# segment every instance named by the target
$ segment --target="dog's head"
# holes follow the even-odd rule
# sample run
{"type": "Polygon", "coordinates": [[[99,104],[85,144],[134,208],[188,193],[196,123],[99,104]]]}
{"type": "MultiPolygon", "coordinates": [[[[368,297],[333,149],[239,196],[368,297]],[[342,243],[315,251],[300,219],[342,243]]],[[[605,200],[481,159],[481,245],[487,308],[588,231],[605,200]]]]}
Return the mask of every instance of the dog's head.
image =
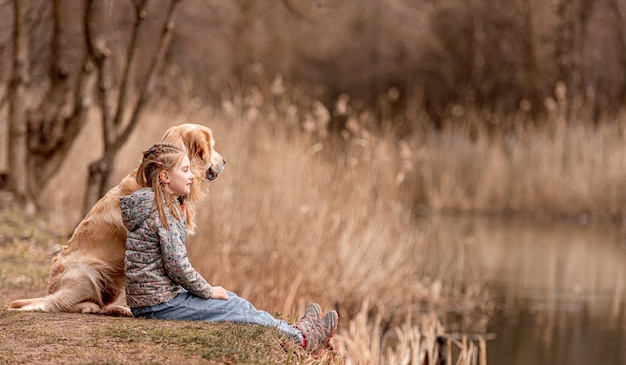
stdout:
{"type": "Polygon", "coordinates": [[[214,149],[215,142],[212,131],[207,127],[196,124],[182,124],[170,128],[166,131],[161,142],[177,145],[187,153],[190,160],[195,177],[204,180],[215,180],[223,170],[225,165],[225,161],[221,154],[214,149]]]}
{"type": "Polygon", "coordinates": [[[208,127],[197,124],[182,124],[169,128],[162,137],[162,142],[175,145],[186,152],[190,160],[191,168],[195,178],[189,196],[186,197],[187,205],[187,216],[188,228],[192,233],[195,225],[191,219],[196,207],[200,202],[206,193],[208,188],[206,182],[215,180],[222,172],[226,162],[222,155],[214,149],[215,142],[212,131],[208,127]]]}

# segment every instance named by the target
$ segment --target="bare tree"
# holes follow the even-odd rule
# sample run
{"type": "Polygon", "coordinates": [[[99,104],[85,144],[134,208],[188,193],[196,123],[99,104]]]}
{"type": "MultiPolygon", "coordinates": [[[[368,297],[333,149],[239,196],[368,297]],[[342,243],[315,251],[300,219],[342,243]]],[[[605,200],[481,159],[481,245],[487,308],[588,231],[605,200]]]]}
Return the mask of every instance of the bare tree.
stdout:
{"type": "Polygon", "coordinates": [[[109,44],[110,33],[106,27],[111,21],[108,9],[112,8],[111,0],[85,0],[83,18],[84,35],[82,44],[69,44],[68,35],[69,14],[74,10],[65,1],[55,0],[53,4],[53,27],[49,44],[50,62],[46,81],[38,80],[33,87],[30,72],[31,57],[29,47],[32,31],[32,4],[27,0],[14,0],[15,17],[13,39],[13,70],[8,92],[9,110],[9,160],[8,187],[21,199],[33,204],[37,203],[37,197],[57,171],[67,156],[71,146],[84,125],[88,110],[95,105],[99,107],[103,127],[104,151],[103,156],[91,165],[87,192],[84,206],[86,211],[112,186],[111,175],[116,154],[134,129],[142,112],[152,93],[158,73],[172,38],[174,9],[180,0],[170,0],[161,32],[158,36],[156,52],[148,56],[148,72],[141,77],[137,77],[138,53],[142,45],[140,37],[148,12],[148,0],[135,1],[135,19],[130,29],[129,43],[125,54],[113,51],[109,44]],[[29,87],[44,89],[44,95],[27,105],[27,91],[29,87]],[[124,70],[121,77],[115,77],[112,60],[116,57],[117,64],[122,64],[124,70]],[[69,51],[79,49],[83,59],[79,62],[73,62],[69,51]],[[140,84],[134,98],[128,97],[136,84],[140,84]],[[115,84],[115,79],[121,79],[120,85],[115,84]]]}
{"type": "MultiPolygon", "coordinates": [[[[69,31],[66,27],[68,15],[68,10],[61,0],[54,0],[54,22],[52,39],[50,43],[51,63],[49,69],[50,86],[45,95],[37,106],[27,110],[29,117],[25,124],[28,124],[28,162],[29,170],[37,173],[38,179],[30,179],[31,183],[28,187],[29,194],[34,197],[45,188],[46,184],[59,169],[84,123],[87,113],[93,102],[92,92],[95,75],[92,61],[85,57],[79,64],[78,69],[74,70],[70,68],[67,37],[69,31]]],[[[9,164],[16,163],[11,158],[9,164]]]]}
{"type": "Polygon", "coordinates": [[[111,68],[111,51],[108,45],[106,34],[103,34],[102,9],[110,0],[92,0],[88,8],[85,27],[87,36],[88,50],[89,57],[97,66],[99,78],[98,83],[101,117],[104,134],[104,155],[97,161],[91,164],[89,170],[89,180],[84,205],[85,213],[113,184],[111,175],[117,153],[127,140],[137,123],[142,111],[153,92],[157,75],[171,41],[173,28],[173,13],[180,0],[174,0],[170,2],[160,37],[157,52],[152,58],[147,76],[140,88],[138,98],[134,105],[128,105],[131,81],[135,80],[138,60],[137,54],[140,30],[143,26],[147,13],[148,0],[142,0],[136,4],[136,16],[127,54],[127,60],[122,83],[119,89],[117,103],[113,99],[113,72],[111,68]],[[128,107],[131,115],[129,122],[123,123],[128,107]]]}

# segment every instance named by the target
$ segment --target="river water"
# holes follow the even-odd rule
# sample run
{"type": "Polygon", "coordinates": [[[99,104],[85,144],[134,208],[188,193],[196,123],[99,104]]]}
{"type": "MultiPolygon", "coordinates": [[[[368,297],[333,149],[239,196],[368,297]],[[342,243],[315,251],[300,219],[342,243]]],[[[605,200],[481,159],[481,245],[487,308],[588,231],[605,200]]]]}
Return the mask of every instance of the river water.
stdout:
{"type": "Polygon", "coordinates": [[[494,337],[487,342],[487,360],[489,365],[541,365],[626,364],[626,236],[620,226],[612,224],[582,224],[578,222],[562,222],[514,219],[468,219],[439,217],[427,219],[426,226],[437,245],[452,245],[462,258],[465,273],[469,277],[480,277],[495,300],[496,308],[488,321],[487,330],[494,337]]]}

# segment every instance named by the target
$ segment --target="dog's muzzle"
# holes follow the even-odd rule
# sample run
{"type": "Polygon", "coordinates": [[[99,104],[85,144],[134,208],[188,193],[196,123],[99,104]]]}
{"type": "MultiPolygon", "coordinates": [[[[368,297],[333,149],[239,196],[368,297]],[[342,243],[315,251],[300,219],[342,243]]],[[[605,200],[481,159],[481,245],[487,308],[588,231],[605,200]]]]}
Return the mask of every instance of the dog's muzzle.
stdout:
{"type": "Polygon", "coordinates": [[[210,166],[206,171],[206,179],[207,179],[211,181],[215,180],[218,176],[223,170],[226,162],[224,158],[220,167],[212,166],[210,166]]]}

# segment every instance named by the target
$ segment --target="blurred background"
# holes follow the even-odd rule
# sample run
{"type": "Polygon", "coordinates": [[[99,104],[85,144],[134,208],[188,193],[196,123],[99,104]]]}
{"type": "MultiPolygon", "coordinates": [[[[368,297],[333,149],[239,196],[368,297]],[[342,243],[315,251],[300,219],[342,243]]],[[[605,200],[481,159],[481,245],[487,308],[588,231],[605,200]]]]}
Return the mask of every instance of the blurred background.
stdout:
{"type": "MultiPolygon", "coordinates": [[[[288,0],[267,2],[203,0],[180,0],[172,17],[173,35],[152,95],[127,143],[118,151],[112,181],[118,181],[137,165],[141,151],[159,139],[168,126],[188,122],[206,125],[214,130],[217,149],[228,161],[225,172],[212,185],[188,248],[193,264],[211,283],[228,287],[261,308],[296,316],[311,299],[339,310],[342,323],[333,344],[345,363],[421,363],[414,354],[435,347],[433,335],[446,340],[459,363],[522,364],[621,364],[626,362],[626,283],[625,165],[626,147],[626,0],[516,0],[505,2],[490,0],[288,0]]],[[[37,196],[39,210],[68,235],[82,217],[90,164],[102,156],[104,147],[101,107],[94,103],[62,165],[37,196]]],[[[50,66],[56,56],[50,44],[56,2],[30,1],[30,75],[26,103],[39,106],[51,87],[50,66]]],[[[105,1],[101,12],[111,58],[111,84],[122,84],[137,1],[105,1]]],[[[0,142],[0,171],[8,170],[9,83],[13,73],[13,1],[0,1],[0,142]]],[[[170,2],[149,2],[137,48],[136,79],[145,78],[162,29],[170,2]]],[[[67,69],[82,69],[84,52],[84,2],[63,2],[67,69]]],[[[127,100],[139,100],[139,86],[128,93],[127,100]]]]}

